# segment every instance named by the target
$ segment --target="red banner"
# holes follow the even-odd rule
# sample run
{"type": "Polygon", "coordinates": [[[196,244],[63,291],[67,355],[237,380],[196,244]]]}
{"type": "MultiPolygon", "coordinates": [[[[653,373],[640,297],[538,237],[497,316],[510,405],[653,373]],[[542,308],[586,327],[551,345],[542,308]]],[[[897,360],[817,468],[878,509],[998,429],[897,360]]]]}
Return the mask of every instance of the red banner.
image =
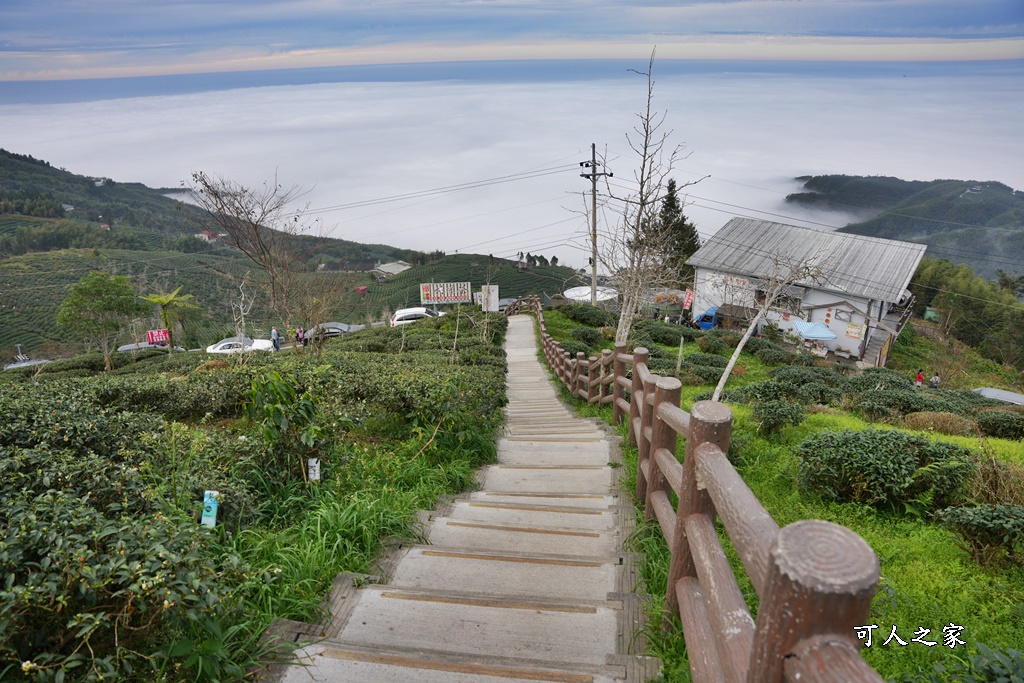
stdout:
{"type": "Polygon", "coordinates": [[[149,330],[147,333],[147,342],[151,344],[167,344],[169,341],[169,329],[160,329],[158,330],[149,330]]]}
{"type": "Polygon", "coordinates": [[[694,298],[694,291],[688,288],[685,292],[683,303],[683,309],[690,309],[692,306],[694,298]]]}

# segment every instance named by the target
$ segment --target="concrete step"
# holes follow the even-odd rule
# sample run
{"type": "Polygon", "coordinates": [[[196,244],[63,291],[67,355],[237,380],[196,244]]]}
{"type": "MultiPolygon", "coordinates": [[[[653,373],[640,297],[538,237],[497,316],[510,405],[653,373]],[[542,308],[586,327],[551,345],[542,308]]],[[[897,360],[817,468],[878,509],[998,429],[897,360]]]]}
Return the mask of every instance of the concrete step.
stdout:
{"type": "Polygon", "coordinates": [[[457,501],[446,513],[447,517],[454,520],[473,521],[496,524],[526,526],[531,527],[540,526],[593,531],[604,531],[616,528],[618,520],[617,509],[591,509],[529,503],[466,501],[457,501]]]}
{"type": "Polygon", "coordinates": [[[619,494],[615,493],[602,494],[572,493],[533,493],[511,492],[477,491],[470,494],[469,500],[493,503],[498,502],[506,502],[516,504],[539,505],[554,505],[565,507],[603,509],[619,503],[619,494]]]}
{"type": "Polygon", "coordinates": [[[481,469],[478,475],[482,484],[481,489],[496,492],[567,493],[588,493],[605,494],[614,490],[614,473],[611,467],[603,466],[539,466],[517,465],[491,465],[481,469]]]}
{"type": "Polygon", "coordinates": [[[461,547],[482,550],[539,553],[553,553],[589,557],[605,555],[611,557],[618,554],[619,536],[616,530],[593,531],[569,528],[479,522],[439,518],[431,521],[427,536],[430,544],[441,547],[461,547]]]}
{"type": "Polygon", "coordinates": [[[429,588],[444,591],[459,591],[507,597],[531,596],[538,599],[602,600],[617,589],[618,575],[622,568],[618,558],[599,557],[591,558],[554,554],[499,552],[450,547],[413,546],[400,560],[388,583],[415,588],[429,588]]]}
{"type": "Polygon", "coordinates": [[[423,683],[522,683],[528,681],[559,683],[612,683],[626,679],[627,666],[615,664],[600,666],[541,664],[531,660],[524,661],[509,657],[471,656],[406,648],[380,648],[341,643],[322,643],[302,648],[298,653],[298,666],[290,666],[283,672],[282,683],[423,683]]]}
{"type": "Polygon", "coordinates": [[[368,586],[358,591],[358,600],[339,635],[323,643],[329,646],[331,642],[380,648],[401,647],[472,656],[501,655],[538,662],[603,666],[609,653],[615,653],[618,630],[617,614],[622,608],[621,602],[505,598],[464,593],[419,590],[388,586],[368,586]]]}

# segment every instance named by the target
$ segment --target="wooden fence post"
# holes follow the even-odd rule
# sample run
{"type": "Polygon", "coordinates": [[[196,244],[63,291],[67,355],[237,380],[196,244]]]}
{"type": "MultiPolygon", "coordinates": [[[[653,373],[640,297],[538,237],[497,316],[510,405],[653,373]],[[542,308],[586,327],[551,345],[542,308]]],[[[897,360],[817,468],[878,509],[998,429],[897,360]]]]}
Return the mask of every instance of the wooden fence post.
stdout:
{"type": "Polygon", "coordinates": [[[870,546],[856,533],[840,525],[820,520],[802,520],[781,529],[771,548],[765,585],[758,610],[749,670],[749,683],[782,683],[784,659],[791,655],[800,641],[816,636],[824,636],[847,641],[856,651],[859,647],[854,628],[868,623],[870,607],[880,573],[879,561],[870,546]]]}
{"type": "Polygon", "coordinates": [[[598,404],[603,405],[608,394],[609,390],[606,383],[606,379],[611,375],[611,368],[610,357],[613,352],[609,349],[603,349],[601,360],[599,363],[599,378],[600,382],[598,386],[598,404]]]}
{"type": "Polygon", "coordinates": [[[619,358],[626,353],[627,344],[623,342],[614,344],[613,381],[613,423],[616,425],[620,424],[623,418],[623,411],[618,401],[624,397],[624,389],[619,382],[619,377],[626,378],[626,363],[619,358]]]}
{"type": "Polygon", "coordinates": [[[586,394],[587,403],[590,404],[594,402],[594,398],[601,386],[594,386],[594,379],[600,377],[598,361],[595,356],[589,356],[587,363],[586,394]]]}
{"type": "Polygon", "coordinates": [[[636,348],[633,354],[631,395],[630,406],[628,438],[631,445],[638,445],[634,418],[641,416],[641,408],[639,405],[639,398],[643,391],[643,383],[636,366],[641,364],[646,367],[648,360],[648,351],[644,348],[636,348]]]}
{"type": "Polygon", "coordinates": [[[696,462],[694,452],[702,443],[712,443],[727,453],[732,423],[732,411],[722,403],[709,401],[699,401],[692,406],[690,413],[690,428],[686,440],[681,489],[679,497],[675,538],[670,548],[670,562],[666,600],[666,627],[669,615],[680,613],[675,586],[679,579],[689,576],[696,577],[696,570],[685,532],[685,520],[689,515],[699,513],[707,514],[713,520],[715,516],[714,504],[708,492],[698,485],[695,466],[696,462]]]}
{"type": "MultiPolygon", "coordinates": [[[[635,495],[637,500],[649,501],[649,482],[654,466],[651,456],[651,441],[648,435],[652,426],[653,412],[653,406],[648,403],[653,397],[655,389],[655,383],[653,377],[648,373],[647,377],[642,382],[642,391],[638,394],[640,411],[640,426],[636,436],[638,453],[637,464],[638,468],[635,495]]],[[[646,506],[644,513],[645,520],[650,520],[654,514],[653,508],[646,506]]]]}
{"type": "Polygon", "coordinates": [[[646,413],[650,412],[651,437],[647,450],[648,475],[646,484],[645,505],[645,519],[650,519],[656,515],[651,496],[658,491],[664,491],[667,497],[671,489],[653,455],[662,447],[675,453],[677,438],[676,432],[658,417],[658,406],[665,402],[678,408],[681,394],[681,383],[677,378],[660,377],[653,387],[654,397],[654,406],[645,405],[645,422],[647,422],[646,413]]]}

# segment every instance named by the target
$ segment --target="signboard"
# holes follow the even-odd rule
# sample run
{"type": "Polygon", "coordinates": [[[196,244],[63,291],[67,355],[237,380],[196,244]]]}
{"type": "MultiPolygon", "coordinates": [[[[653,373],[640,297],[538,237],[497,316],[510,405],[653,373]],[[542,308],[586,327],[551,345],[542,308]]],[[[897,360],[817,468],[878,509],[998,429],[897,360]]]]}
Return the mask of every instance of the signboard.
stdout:
{"type": "Polygon", "coordinates": [[[201,520],[201,524],[213,528],[216,524],[216,519],[220,495],[218,491],[212,490],[206,490],[204,494],[203,509],[201,520]]]}
{"type": "Polygon", "coordinates": [[[165,344],[169,343],[169,329],[160,329],[158,330],[151,330],[147,331],[147,342],[150,344],[165,344]]]}
{"type": "Polygon", "coordinates": [[[311,481],[320,481],[321,478],[320,473],[320,460],[317,458],[309,458],[307,462],[308,468],[308,479],[311,481]]]}
{"type": "Polygon", "coordinates": [[[684,296],[682,308],[685,309],[691,309],[693,304],[694,298],[694,291],[690,289],[687,289],[684,296]]]}
{"type": "Polygon", "coordinates": [[[482,310],[485,312],[499,312],[499,289],[498,285],[481,285],[482,310]]]}
{"type": "Polygon", "coordinates": [[[431,304],[472,303],[471,282],[459,282],[457,283],[424,283],[420,284],[421,304],[426,305],[431,304]]]}
{"type": "Polygon", "coordinates": [[[848,337],[860,339],[864,337],[864,326],[856,324],[848,324],[845,335],[848,337]]]}

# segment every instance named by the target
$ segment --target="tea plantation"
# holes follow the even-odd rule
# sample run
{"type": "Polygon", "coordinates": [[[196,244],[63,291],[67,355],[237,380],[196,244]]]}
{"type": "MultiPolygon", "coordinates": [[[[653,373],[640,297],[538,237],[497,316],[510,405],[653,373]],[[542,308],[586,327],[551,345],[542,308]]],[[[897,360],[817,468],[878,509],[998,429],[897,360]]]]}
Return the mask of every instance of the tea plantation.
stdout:
{"type": "Polygon", "coordinates": [[[0,380],[0,681],[240,681],[274,660],[259,639],[274,617],[316,622],[321,601],[338,571],[369,572],[385,538],[411,538],[414,510],[433,507],[436,497],[461,491],[473,482],[474,469],[494,459],[494,435],[505,400],[504,317],[459,313],[401,328],[373,328],[325,343],[320,353],[311,347],[221,360],[201,354],[144,352],[103,376],[96,354],[50,364],[45,372],[7,371],[0,380]],[[216,526],[200,524],[206,491],[217,491],[216,526]],[[321,480],[308,481],[307,458],[319,458],[321,480]]]}
{"type": "MultiPolygon", "coordinates": [[[[864,658],[886,678],[913,683],[1024,680],[1024,440],[1024,411],[960,389],[916,389],[911,376],[882,368],[858,372],[763,338],[752,338],[740,358],[723,395],[735,418],[728,457],[779,526],[810,518],[830,520],[853,529],[871,545],[881,561],[881,577],[869,621],[861,632],[864,658]]],[[[684,408],[709,397],[740,337],[730,332],[703,332],[650,320],[637,320],[629,344],[649,348],[653,372],[680,376],[684,408]]],[[[613,344],[615,316],[583,305],[544,312],[546,329],[568,351],[593,355],[613,344]]],[[[669,555],[660,530],[642,527],[630,541],[646,555],[642,571],[648,593],[665,595],[669,555]]],[[[683,639],[654,627],[647,633],[652,647],[665,662],[664,681],[690,681],[683,639]]],[[[756,612],[757,597],[726,537],[722,538],[749,605],[756,612]]],[[[635,482],[636,449],[626,449],[627,491],[635,482]]],[[[611,409],[580,405],[580,411],[611,421],[611,409]]],[[[901,338],[896,353],[917,354],[914,341],[901,338]]],[[[651,608],[654,624],[660,624],[660,598],[651,608]]]]}

